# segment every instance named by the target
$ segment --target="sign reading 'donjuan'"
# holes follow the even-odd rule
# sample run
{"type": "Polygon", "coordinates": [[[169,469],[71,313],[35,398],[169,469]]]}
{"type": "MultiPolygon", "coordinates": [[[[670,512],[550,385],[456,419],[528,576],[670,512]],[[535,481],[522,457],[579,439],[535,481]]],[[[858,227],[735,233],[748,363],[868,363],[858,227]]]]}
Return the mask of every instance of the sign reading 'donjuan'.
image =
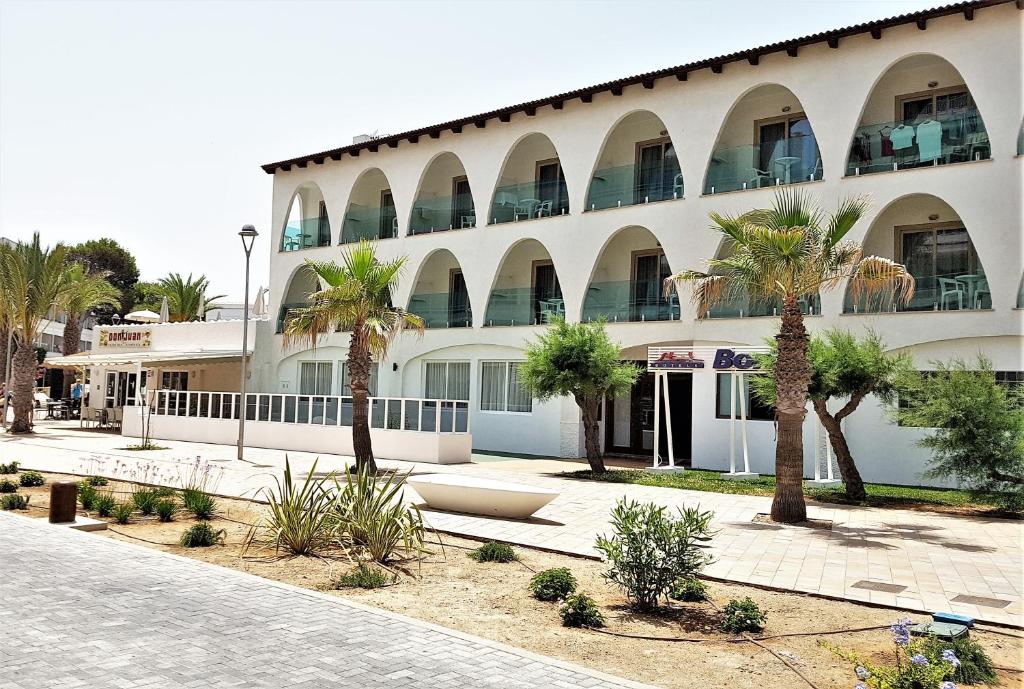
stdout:
{"type": "Polygon", "coordinates": [[[151,346],[152,329],[148,329],[114,330],[100,330],[99,337],[99,347],[147,348],[151,346]]]}
{"type": "Polygon", "coordinates": [[[742,351],[724,347],[703,347],[680,348],[668,347],[648,347],[648,371],[696,370],[706,368],[706,361],[711,360],[711,369],[745,371],[759,368],[753,353],[762,353],[768,350],[763,347],[749,347],[742,351]]]}

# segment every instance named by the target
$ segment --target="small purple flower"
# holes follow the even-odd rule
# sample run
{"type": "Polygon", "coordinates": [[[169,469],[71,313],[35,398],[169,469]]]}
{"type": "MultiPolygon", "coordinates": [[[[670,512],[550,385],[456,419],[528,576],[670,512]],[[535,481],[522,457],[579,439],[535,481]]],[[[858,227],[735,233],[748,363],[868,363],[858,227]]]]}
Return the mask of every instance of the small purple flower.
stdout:
{"type": "Polygon", "coordinates": [[[909,643],[910,637],[909,627],[912,623],[912,621],[908,619],[897,620],[897,622],[889,628],[893,635],[895,643],[899,645],[904,646],[909,643]]]}
{"type": "Polygon", "coordinates": [[[911,657],[910,662],[915,665],[921,666],[925,666],[929,664],[928,658],[921,654],[917,654],[911,657]]]}
{"type": "Polygon", "coordinates": [[[854,687],[854,689],[868,689],[867,687],[864,683],[858,682],[854,687]]]}
{"type": "Polygon", "coordinates": [[[954,650],[950,649],[947,649],[942,652],[942,659],[951,664],[955,668],[959,667],[961,663],[955,654],[954,650]]]}
{"type": "Polygon", "coordinates": [[[949,681],[945,681],[940,685],[940,689],[957,689],[956,685],[953,682],[949,681]]]}
{"type": "Polygon", "coordinates": [[[870,677],[870,673],[867,669],[862,666],[858,666],[855,670],[857,677],[862,680],[866,679],[870,677]]]}

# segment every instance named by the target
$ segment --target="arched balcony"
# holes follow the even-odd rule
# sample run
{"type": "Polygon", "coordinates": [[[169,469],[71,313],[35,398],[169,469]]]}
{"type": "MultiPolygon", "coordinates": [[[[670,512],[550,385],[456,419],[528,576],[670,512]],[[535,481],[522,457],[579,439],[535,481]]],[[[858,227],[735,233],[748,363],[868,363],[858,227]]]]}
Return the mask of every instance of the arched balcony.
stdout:
{"type": "Polygon", "coordinates": [[[457,156],[451,153],[443,153],[435,158],[428,166],[423,176],[411,213],[408,233],[412,235],[475,227],[476,222],[475,206],[467,175],[461,161],[457,156]]]}
{"type": "Polygon", "coordinates": [[[332,241],[328,215],[322,192],[316,184],[306,182],[297,189],[291,200],[286,221],[281,238],[280,251],[285,252],[317,247],[330,246],[332,241]]]}
{"type": "Polygon", "coordinates": [[[708,165],[704,187],[704,194],[711,194],[812,181],[822,179],[822,162],[813,129],[799,100],[789,89],[777,84],[766,84],[749,91],[733,107],[720,132],[708,165]]]}
{"type": "Polygon", "coordinates": [[[585,297],[581,319],[585,322],[602,319],[612,322],[631,322],[677,320],[680,316],[679,301],[675,292],[665,296],[663,282],[672,273],[661,245],[650,231],[643,227],[633,226],[618,231],[607,243],[594,269],[585,297]]]}
{"type": "Polygon", "coordinates": [[[967,229],[954,209],[939,198],[926,194],[914,194],[895,201],[880,213],[869,230],[864,242],[864,254],[882,256],[903,264],[916,280],[915,294],[909,304],[894,303],[890,298],[882,297],[855,299],[849,288],[845,297],[844,313],[875,313],[897,311],[941,311],[991,309],[992,296],[985,272],[967,229]]]}
{"type": "Polygon", "coordinates": [[[377,240],[397,237],[399,225],[393,197],[388,179],[380,169],[374,168],[363,172],[355,183],[351,192],[342,227],[340,242],[343,244],[357,242],[361,240],[377,240]]]}
{"type": "Polygon", "coordinates": [[[311,269],[304,265],[296,270],[289,282],[279,309],[276,328],[275,332],[279,334],[284,332],[290,312],[297,308],[303,308],[309,305],[309,295],[320,289],[318,279],[311,269]]]}
{"type": "Polygon", "coordinates": [[[992,153],[986,128],[968,87],[957,69],[943,58],[930,54],[920,54],[904,58],[890,67],[876,83],[866,103],[852,141],[846,175],[859,175],[988,159],[992,153]]]}
{"type": "MultiPolygon", "coordinates": [[[[781,316],[783,302],[779,299],[753,299],[745,289],[733,288],[725,293],[720,301],[709,310],[707,317],[714,319],[731,318],[776,317],[781,316]]],[[[816,295],[799,297],[798,302],[804,315],[821,315],[820,295],[816,295]]],[[[731,254],[724,241],[716,253],[715,259],[725,259],[731,254]]]]}
{"type": "Polygon", "coordinates": [[[490,294],[484,321],[484,326],[509,326],[547,324],[557,316],[565,317],[564,301],[557,274],[549,253],[541,243],[533,239],[526,239],[516,244],[503,259],[490,294]]]}
{"type": "Polygon", "coordinates": [[[410,300],[408,310],[422,318],[426,328],[442,328],[471,327],[473,323],[471,306],[466,282],[459,262],[451,252],[445,249],[440,249],[432,253],[423,263],[418,274],[410,300]]]}
{"type": "Polygon", "coordinates": [[[505,162],[492,201],[489,219],[494,224],[530,220],[567,214],[570,210],[566,183],[557,151],[548,137],[536,132],[521,139],[513,148],[505,162]]]}
{"type": "Polygon", "coordinates": [[[637,111],[628,115],[615,125],[603,147],[590,183],[585,210],[590,211],[683,198],[683,178],[674,146],[662,120],[649,111],[637,111]]]}

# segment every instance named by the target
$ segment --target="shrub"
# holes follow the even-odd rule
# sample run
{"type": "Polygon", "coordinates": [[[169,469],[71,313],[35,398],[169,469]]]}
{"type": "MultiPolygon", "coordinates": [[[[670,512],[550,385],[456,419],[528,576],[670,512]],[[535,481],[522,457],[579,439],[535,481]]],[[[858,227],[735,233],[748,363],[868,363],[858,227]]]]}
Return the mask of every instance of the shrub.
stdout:
{"type": "Polygon", "coordinates": [[[128,524],[134,509],[133,503],[129,502],[118,502],[112,510],[112,515],[118,524],[128,524]]]}
{"type": "Polygon", "coordinates": [[[29,496],[22,495],[14,493],[16,494],[6,494],[0,497],[0,509],[5,510],[23,510],[27,509],[29,501],[29,496]]]}
{"type": "Polygon", "coordinates": [[[81,481],[78,485],[78,498],[83,509],[88,510],[93,509],[96,500],[99,494],[96,488],[87,481],[81,481]]]}
{"type": "Polygon", "coordinates": [[[110,517],[117,505],[117,501],[113,494],[107,493],[98,493],[93,502],[93,506],[100,517],[110,517]]]}
{"type": "Polygon", "coordinates": [[[335,515],[335,524],[339,532],[349,538],[353,544],[363,547],[374,562],[387,563],[398,550],[419,552],[423,550],[425,533],[422,515],[417,507],[404,505],[402,485],[405,477],[392,474],[385,479],[376,478],[369,470],[346,473],[346,482],[343,486],[337,483],[339,489],[335,515]]]}
{"type": "Polygon", "coordinates": [[[294,554],[303,555],[317,550],[330,541],[335,531],[335,500],[326,488],[334,478],[333,473],[321,478],[314,478],[317,462],[314,462],[303,482],[298,485],[293,479],[287,455],[283,480],[275,479],[276,489],[265,488],[263,492],[268,503],[268,508],[261,521],[250,530],[245,540],[245,551],[264,536],[278,550],[283,547],[294,554]]]}
{"type": "Polygon", "coordinates": [[[977,685],[984,684],[993,685],[998,684],[998,679],[991,659],[979,643],[968,636],[963,636],[951,641],[940,639],[934,636],[930,636],[923,639],[920,645],[922,653],[933,663],[939,663],[946,659],[942,654],[951,649],[959,664],[949,663],[954,666],[953,671],[947,673],[943,679],[961,684],[977,685]]]}
{"type": "Polygon", "coordinates": [[[589,627],[598,628],[604,626],[604,619],[594,600],[584,593],[577,593],[569,596],[559,608],[559,613],[564,627],[589,627]]]}
{"type": "Polygon", "coordinates": [[[334,588],[351,588],[374,589],[389,585],[395,582],[395,576],[380,569],[361,562],[357,567],[339,576],[334,584],[334,588]]]}
{"type": "Polygon", "coordinates": [[[139,487],[132,491],[131,500],[142,515],[149,516],[153,514],[156,502],[161,499],[153,489],[139,487]]]}
{"type": "Polygon", "coordinates": [[[605,555],[611,566],[605,577],[620,587],[626,594],[633,608],[643,611],[653,611],[679,578],[695,576],[712,559],[704,550],[712,535],[709,526],[714,513],[700,511],[699,507],[679,509],[679,518],[672,517],[664,507],[651,503],[641,504],[623,499],[612,509],[612,527],[614,532],[611,538],[602,535],[597,538],[596,548],[605,555]]]}
{"type": "Polygon", "coordinates": [[[184,489],[182,492],[182,502],[185,508],[193,514],[197,519],[204,520],[208,520],[212,518],[216,510],[216,501],[214,497],[200,490],[194,489],[184,489]]]}
{"type": "Polygon", "coordinates": [[[85,480],[89,485],[98,487],[107,486],[109,482],[107,478],[100,476],[95,475],[93,476],[88,476],[85,480]]]}
{"type": "Polygon", "coordinates": [[[175,497],[177,493],[175,489],[167,486],[158,486],[151,489],[155,495],[159,498],[171,498],[175,497]]]}
{"type": "Polygon", "coordinates": [[[154,510],[160,522],[169,522],[173,521],[178,508],[174,500],[167,498],[163,498],[156,501],[154,505],[154,510]]]}
{"type": "Polygon", "coordinates": [[[22,487],[35,487],[45,485],[45,479],[41,473],[33,471],[28,471],[23,473],[19,477],[19,482],[22,487]]]}
{"type": "Polygon", "coordinates": [[[2,479],[0,482],[0,493],[12,493],[16,492],[18,488],[18,484],[11,480],[7,479],[2,479]]]}
{"type": "Polygon", "coordinates": [[[575,592],[577,585],[577,581],[568,568],[554,568],[540,572],[531,579],[529,586],[530,591],[535,598],[542,601],[554,601],[566,599],[571,594],[575,592]]]}
{"type": "Polygon", "coordinates": [[[226,531],[223,529],[215,529],[206,521],[201,521],[186,529],[182,534],[179,542],[181,546],[190,548],[193,547],[209,547],[223,542],[226,536],[226,531]]]}
{"type": "Polygon", "coordinates": [[[512,548],[507,544],[490,541],[471,551],[467,555],[478,562],[491,562],[506,563],[518,560],[518,556],[512,548]]]}
{"type": "Polygon", "coordinates": [[[741,600],[733,599],[725,606],[722,624],[723,630],[730,633],[737,634],[748,631],[758,632],[763,630],[766,620],[766,616],[752,599],[746,597],[741,600]]]}
{"type": "Polygon", "coordinates": [[[682,577],[676,581],[670,592],[670,597],[676,600],[686,602],[699,602],[707,599],[707,587],[705,583],[696,577],[682,577]]]}
{"type": "Polygon", "coordinates": [[[14,461],[7,463],[0,463],[0,474],[16,474],[20,465],[18,461],[14,461]]]}

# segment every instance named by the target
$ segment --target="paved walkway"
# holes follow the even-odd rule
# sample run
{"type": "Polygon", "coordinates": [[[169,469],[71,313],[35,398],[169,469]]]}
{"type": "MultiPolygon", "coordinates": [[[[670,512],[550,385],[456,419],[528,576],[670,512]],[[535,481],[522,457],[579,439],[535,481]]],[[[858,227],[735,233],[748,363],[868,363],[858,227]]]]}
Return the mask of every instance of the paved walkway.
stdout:
{"type": "MultiPolygon", "coordinates": [[[[705,574],[721,579],[927,612],[946,610],[997,623],[1024,627],[1024,522],[941,515],[927,512],[842,506],[810,506],[809,517],[832,521],[832,530],[774,525],[752,521],[757,514],[769,512],[771,498],[722,494],[653,487],[585,482],[560,477],[559,473],[580,468],[578,464],[545,460],[517,460],[445,467],[381,461],[382,465],[418,472],[458,472],[502,478],[558,490],[562,495],[528,521],[514,521],[426,511],[430,525],[439,530],[595,558],[594,535],[609,531],[608,512],[618,498],[656,502],[671,507],[698,504],[715,512],[714,562],[705,574]]],[[[130,442],[121,437],[80,431],[59,425],[39,428],[37,437],[0,437],[0,460],[20,459],[26,467],[55,471],[86,472],[172,484],[188,473],[201,456],[200,466],[213,466],[221,494],[252,497],[281,473],[283,451],[249,448],[246,457],[256,465],[235,461],[235,447],[161,440],[169,449],[144,455],[116,449],[130,442]]],[[[288,453],[295,473],[307,471],[316,457],[307,453],[288,453]]],[[[318,472],[343,468],[349,458],[320,454],[318,472]]]]}
{"type": "Polygon", "coordinates": [[[1,689],[127,689],[145,686],[162,689],[228,687],[337,687],[508,688],[591,687],[606,689],[646,686],[348,601],[131,544],[50,526],[42,520],[0,513],[0,680],[1,689]]]}

